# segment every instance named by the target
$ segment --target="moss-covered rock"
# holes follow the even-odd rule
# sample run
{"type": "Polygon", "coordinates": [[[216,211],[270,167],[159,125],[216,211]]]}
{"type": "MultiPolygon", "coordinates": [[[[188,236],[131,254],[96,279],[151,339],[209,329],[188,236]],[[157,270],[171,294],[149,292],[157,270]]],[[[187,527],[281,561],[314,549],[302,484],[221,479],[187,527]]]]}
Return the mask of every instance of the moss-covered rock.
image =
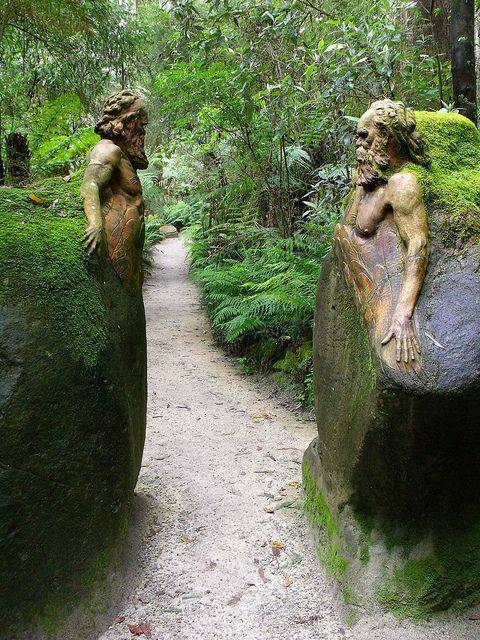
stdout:
{"type": "Polygon", "coordinates": [[[81,244],[85,224],[78,190],[80,175],[67,183],[60,179],[51,180],[34,189],[0,189],[0,494],[0,615],[4,629],[15,623],[24,624],[75,594],[82,585],[82,576],[116,539],[126,525],[143,450],[146,401],[146,356],[143,300],[128,294],[106,258],[89,259],[81,244]]]}
{"type": "MultiPolygon", "coordinates": [[[[429,217],[431,253],[426,279],[414,314],[415,329],[423,350],[414,366],[394,365],[384,358],[374,323],[366,324],[351,286],[347,283],[340,259],[332,253],[324,262],[318,290],[314,337],[314,382],[319,437],[305,454],[304,471],[308,510],[328,535],[320,535],[326,559],[331,555],[332,543],[345,561],[345,571],[338,576],[349,594],[354,592],[364,606],[389,609],[397,615],[418,619],[449,608],[463,608],[480,601],[480,464],[480,338],[480,134],[470,122],[457,114],[417,113],[417,123],[431,157],[429,169],[409,164],[405,170],[414,172],[420,180],[429,217]]],[[[403,272],[386,269],[383,285],[390,287],[390,298],[379,293],[379,300],[397,300],[403,272]]],[[[398,261],[401,242],[394,238],[391,245],[398,261]]]]}
{"type": "Polygon", "coordinates": [[[432,162],[428,168],[413,164],[408,164],[405,170],[414,173],[421,184],[431,224],[440,226],[440,234],[445,244],[454,246],[460,241],[466,241],[472,238],[480,240],[480,132],[470,120],[458,114],[453,113],[447,114],[436,112],[416,112],[417,127],[425,142],[432,162]]]}

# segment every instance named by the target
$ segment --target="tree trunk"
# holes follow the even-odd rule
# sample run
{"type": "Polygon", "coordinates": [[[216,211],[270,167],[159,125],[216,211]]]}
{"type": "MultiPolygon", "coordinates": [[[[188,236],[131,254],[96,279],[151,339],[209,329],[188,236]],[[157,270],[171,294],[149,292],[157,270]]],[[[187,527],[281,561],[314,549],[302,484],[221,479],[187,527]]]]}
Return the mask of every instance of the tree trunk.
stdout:
{"type": "Polygon", "coordinates": [[[0,186],[3,186],[5,183],[5,173],[4,169],[3,158],[1,152],[1,148],[0,151],[0,186]]]}
{"type": "Polygon", "coordinates": [[[454,101],[455,105],[459,112],[477,124],[476,87],[475,38],[475,0],[451,0],[451,33],[452,55],[452,74],[454,101]]]}
{"type": "Polygon", "coordinates": [[[28,181],[30,174],[30,152],[27,137],[21,134],[16,133],[12,133],[7,137],[6,144],[6,165],[9,182],[14,185],[18,185],[28,181]]]}

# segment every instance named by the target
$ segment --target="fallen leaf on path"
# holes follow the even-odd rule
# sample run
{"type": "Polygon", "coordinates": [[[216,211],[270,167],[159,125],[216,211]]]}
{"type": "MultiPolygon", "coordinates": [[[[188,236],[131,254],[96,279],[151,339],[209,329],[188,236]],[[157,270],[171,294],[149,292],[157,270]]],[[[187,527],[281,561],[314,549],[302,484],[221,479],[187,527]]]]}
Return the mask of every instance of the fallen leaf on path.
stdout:
{"type": "Polygon", "coordinates": [[[266,576],[265,571],[263,567],[260,567],[258,570],[259,575],[263,582],[266,583],[270,581],[266,576]]]}
{"type": "Polygon", "coordinates": [[[207,565],[207,570],[212,571],[210,570],[214,570],[217,566],[217,562],[213,561],[209,561],[207,565]]]}
{"type": "Polygon", "coordinates": [[[317,621],[322,619],[322,616],[316,614],[306,617],[302,618],[298,616],[294,617],[294,622],[298,624],[306,624],[317,621]]]}
{"type": "Polygon", "coordinates": [[[285,570],[294,566],[301,563],[303,561],[303,557],[297,553],[293,553],[288,560],[281,565],[280,569],[285,570]]]}
{"type": "Polygon", "coordinates": [[[270,507],[264,507],[264,511],[267,513],[272,514],[274,513],[274,509],[270,507]]]}
{"type": "Polygon", "coordinates": [[[274,547],[272,547],[272,553],[274,557],[280,557],[281,553],[281,549],[274,547]]]}
{"type": "Polygon", "coordinates": [[[266,469],[264,470],[255,470],[254,473],[261,474],[270,474],[274,473],[273,470],[266,469]]]}
{"type": "Polygon", "coordinates": [[[241,599],[243,596],[243,591],[235,595],[227,602],[227,606],[233,606],[239,603],[241,599]]]}
{"type": "Polygon", "coordinates": [[[125,621],[125,617],[123,616],[118,616],[113,620],[113,624],[120,624],[124,622],[125,621]]]}
{"type": "Polygon", "coordinates": [[[187,535],[182,535],[180,536],[179,537],[180,541],[184,543],[191,543],[195,541],[187,535]]]}
{"type": "Polygon", "coordinates": [[[285,501],[280,504],[276,506],[275,505],[274,511],[277,511],[284,508],[290,508],[296,503],[293,501],[285,501]]]}
{"type": "Polygon", "coordinates": [[[253,420],[269,420],[273,419],[273,416],[270,414],[264,411],[260,411],[259,413],[253,416],[253,420]]]}
{"type": "Polygon", "coordinates": [[[285,575],[284,578],[284,585],[286,589],[292,585],[292,581],[290,577],[287,575],[285,575]]]}
{"type": "Polygon", "coordinates": [[[242,590],[236,594],[227,602],[227,606],[233,606],[239,603],[243,596],[246,590],[251,587],[256,586],[255,583],[246,583],[242,590]]]}
{"type": "Polygon", "coordinates": [[[151,527],[147,532],[144,537],[147,539],[152,537],[156,535],[160,530],[161,529],[157,528],[151,527]]]}
{"type": "Polygon", "coordinates": [[[285,548],[285,544],[284,544],[281,542],[277,541],[269,540],[269,544],[273,547],[276,548],[281,549],[285,548]]]}
{"type": "Polygon", "coordinates": [[[300,482],[296,480],[288,483],[289,486],[295,488],[300,488],[302,486],[301,482],[300,482]]]}
{"type": "Polygon", "coordinates": [[[32,201],[37,204],[42,205],[46,203],[45,200],[44,200],[33,193],[28,194],[28,198],[32,201]]]}
{"type": "Polygon", "coordinates": [[[145,623],[140,623],[142,624],[134,625],[130,625],[129,623],[128,627],[130,631],[133,635],[138,636],[143,635],[148,638],[151,638],[151,630],[149,626],[145,623]]]}

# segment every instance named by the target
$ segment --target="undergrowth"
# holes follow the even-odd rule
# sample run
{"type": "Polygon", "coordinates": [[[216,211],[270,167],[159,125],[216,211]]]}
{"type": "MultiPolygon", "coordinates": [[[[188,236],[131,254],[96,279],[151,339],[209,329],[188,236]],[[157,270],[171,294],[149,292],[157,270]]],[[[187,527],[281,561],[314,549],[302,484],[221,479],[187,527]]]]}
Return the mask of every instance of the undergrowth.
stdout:
{"type": "Polygon", "coordinates": [[[253,223],[247,225],[243,222],[214,225],[207,230],[197,226],[193,228],[191,246],[192,278],[202,286],[202,295],[208,311],[215,334],[226,348],[256,369],[282,371],[301,385],[301,400],[313,402],[312,381],[312,331],[317,280],[322,261],[330,245],[332,224],[321,225],[305,224],[295,232],[291,238],[283,238],[276,229],[262,227],[253,223]]]}

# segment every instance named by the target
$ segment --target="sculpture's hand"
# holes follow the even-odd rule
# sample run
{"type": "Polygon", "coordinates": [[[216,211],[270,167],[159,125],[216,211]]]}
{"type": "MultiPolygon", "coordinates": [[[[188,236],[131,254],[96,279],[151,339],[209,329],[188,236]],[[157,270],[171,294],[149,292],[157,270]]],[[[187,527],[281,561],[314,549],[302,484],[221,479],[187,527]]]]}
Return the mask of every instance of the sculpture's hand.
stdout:
{"type": "Polygon", "coordinates": [[[421,354],[421,349],[413,328],[412,319],[403,313],[395,312],[388,331],[381,344],[386,346],[394,337],[396,342],[396,357],[397,363],[403,361],[407,363],[415,360],[415,352],[421,354]]]}
{"type": "Polygon", "coordinates": [[[85,247],[89,255],[93,255],[95,252],[100,253],[103,246],[103,229],[101,226],[94,224],[89,224],[86,229],[84,236],[85,247]]]}

